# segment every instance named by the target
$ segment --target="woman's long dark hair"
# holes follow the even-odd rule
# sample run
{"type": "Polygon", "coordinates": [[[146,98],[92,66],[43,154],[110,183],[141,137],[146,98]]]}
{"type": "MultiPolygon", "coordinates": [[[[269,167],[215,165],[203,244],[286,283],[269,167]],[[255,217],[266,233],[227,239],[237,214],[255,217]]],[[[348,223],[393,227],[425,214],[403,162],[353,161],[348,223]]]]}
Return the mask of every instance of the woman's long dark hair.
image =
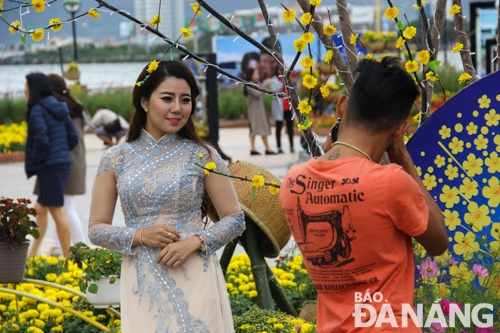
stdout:
{"type": "Polygon", "coordinates": [[[29,92],[29,95],[27,103],[28,115],[30,109],[37,103],[42,99],[47,96],[54,96],[51,83],[49,79],[45,74],[37,72],[38,73],[31,73],[26,76],[27,84],[29,92]]]}
{"type": "MultiPolygon", "coordinates": [[[[172,77],[185,80],[191,89],[191,98],[192,104],[191,117],[196,109],[196,99],[200,93],[195,77],[189,68],[181,62],[177,61],[162,60],[155,71],[150,74],[147,70],[149,66],[149,64],[144,67],[136,82],[142,82],[142,84],[134,86],[133,93],[133,104],[135,111],[130,124],[128,133],[126,138],[126,142],[130,142],[136,140],[139,136],[146,123],[147,115],[141,103],[142,99],[149,100],[152,94],[165,79],[172,77]],[[145,75],[149,75],[148,79],[145,75]]],[[[211,157],[211,151],[206,144],[199,137],[196,132],[193,120],[190,117],[185,125],[176,133],[181,137],[186,138],[196,143],[205,148],[211,157]]],[[[210,199],[205,191],[203,198],[201,209],[202,213],[202,219],[206,221],[207,208],[213,206],[210,199]]]]}
{"type": "MultiPolygon", "coordinates": [[[[253,75],[256,70],[257,69],[253,68],[249,67],[251,68],[247,68],[246,72],[245,70],[244,78],[246,81],[253,82],[253,78],[252,80],[253,75]]],[[[244,96],[247,96],[247,88],[246,84],[243,89],[244,96]]]]}
{"type": "Polygon", "coordinates": [[[58,100],[66,103],[68,107],[70,114],[70,118],[83,118],[83,114],[84,106],[72,95],[70,91],[67,87],[65,80],[60,76],[56,74],[49,74],[48,77],[51,82],[55,98],[58,100]]]}

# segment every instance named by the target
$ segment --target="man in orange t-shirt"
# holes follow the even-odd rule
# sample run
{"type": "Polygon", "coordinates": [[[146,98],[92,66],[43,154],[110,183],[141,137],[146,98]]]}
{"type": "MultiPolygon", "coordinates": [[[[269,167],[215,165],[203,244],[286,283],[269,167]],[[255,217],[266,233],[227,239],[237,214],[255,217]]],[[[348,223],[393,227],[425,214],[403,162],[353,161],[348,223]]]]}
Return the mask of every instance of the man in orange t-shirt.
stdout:
{"type": "Polygon", "coordinates": [[[416,238],[432,256],[441,254],[449,248],[444,221],[441,211],[423,185],[403,141],[408,124],[406,120],[419,91],[411,76],[401,68],[397,58],[387,57],[381,62],[366,60],[360,62],[355,74],[359,74],[350,92],[350,97],[342,96],[338,99],[337,114],[341,119],[337,140],[325,155],[291,168],[285,177],[280,193],[280,201],[295,240],[303,256],[305,264],[318,293],[317,325],[319,333],[390,331],[421,332],[409,315],[405,325],[403,313],[412,307],[414,290],[414,266],[411,237],[416,238]],[[387,150],[391,164],[382,166],[378,163],[387,150]]]}

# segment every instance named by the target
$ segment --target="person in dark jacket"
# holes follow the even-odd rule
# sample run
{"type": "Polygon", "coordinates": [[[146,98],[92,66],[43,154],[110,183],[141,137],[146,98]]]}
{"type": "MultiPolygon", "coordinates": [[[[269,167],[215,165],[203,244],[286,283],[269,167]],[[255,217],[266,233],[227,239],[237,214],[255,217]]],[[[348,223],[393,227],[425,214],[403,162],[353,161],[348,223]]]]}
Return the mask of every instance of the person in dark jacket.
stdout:
{"type": "Polygon", "coordinates": [[[56,229],[64,257],[68,255],[71,242],[70,230],[64,208],[64,191],[71,169],[71,162],[70,151],[78,144],[79,138],[69,114],[66,103],[57,101],[53,94],[51,83],[48,77],[41,73],[34,73],[26,75],[25,95],[27,102],[27,111],[28,131],[25,155],[25,171],[28,178],[36,174],[39,187],[38,199],[35,208],[37,212],[36,222],[41,236],[34,240],[29,253],[30,257],[36,255],[39,247],[47,228],[49,210],[56,225],[56,229]]]}

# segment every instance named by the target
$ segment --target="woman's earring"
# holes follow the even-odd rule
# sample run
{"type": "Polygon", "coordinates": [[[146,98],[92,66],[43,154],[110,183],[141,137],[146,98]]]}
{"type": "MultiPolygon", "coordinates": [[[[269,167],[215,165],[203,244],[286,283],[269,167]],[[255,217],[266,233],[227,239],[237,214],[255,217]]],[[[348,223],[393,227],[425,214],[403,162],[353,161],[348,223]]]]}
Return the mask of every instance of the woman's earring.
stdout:
{"type": "Polygon", "coordinates": [[[338,132],[341,119],[339,118],[338,117],[337,121],[332,128],[331,133],[331,137],[332,143],[337,141],[338,132]]]}
{"type": "Polygon", "coordinates": [[[149,109],[144,109],[147,114],[148,110],[149,109]]]}

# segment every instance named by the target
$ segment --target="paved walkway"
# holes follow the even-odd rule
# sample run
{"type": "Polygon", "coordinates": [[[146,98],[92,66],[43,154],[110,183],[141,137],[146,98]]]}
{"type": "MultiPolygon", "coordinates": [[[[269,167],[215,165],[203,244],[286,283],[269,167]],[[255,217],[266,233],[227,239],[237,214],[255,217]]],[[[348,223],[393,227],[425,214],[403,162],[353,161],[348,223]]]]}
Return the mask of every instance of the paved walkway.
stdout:
{"type": "MultiPolygon", "coordinates": [[[[240,160],[255,164],[266,169],[282,180],[290,166],[308,158],[306,153],[300,145],[300,137],[296,136],[294,141],[295,153],[289,153],[288,139],[283,132],[282,136],[283,148],[286,154],[250,156],[249,133],[248,128],[222,128],[219,132],[219,146],[226,155],[232,158],[233,162],[240,160]]],[[[33,194],[35,178],[26,179],[23,162],[0,164],[0,196],[15,198],[30,198],[34,203],[37,196],[33,194]]],[[[91,192],[94,177],[100,159],[105,149],[101,141],[93,134],[85,134],[85,141],[87,152],[87,194],[75,196],[77,208],[85,235],[88,226],[91,192]]],[[[57,253],[58,243],[53,221],[50,221],[49,229],[40,249],[43,253],[53,252],[57,253]]],[[[123,215],[119,203],[117,203],[113,225],[124,225],[123,215]]],[[[257,151],[264,152],[264,145],[258,136],[256,142],[257,151]]],[[[276,149],[276,142],[273,135],[268,139],[272,148],[276,149]]],[[[324,142],[325,138],[320,136],[319,141],[324,142]]]]}

